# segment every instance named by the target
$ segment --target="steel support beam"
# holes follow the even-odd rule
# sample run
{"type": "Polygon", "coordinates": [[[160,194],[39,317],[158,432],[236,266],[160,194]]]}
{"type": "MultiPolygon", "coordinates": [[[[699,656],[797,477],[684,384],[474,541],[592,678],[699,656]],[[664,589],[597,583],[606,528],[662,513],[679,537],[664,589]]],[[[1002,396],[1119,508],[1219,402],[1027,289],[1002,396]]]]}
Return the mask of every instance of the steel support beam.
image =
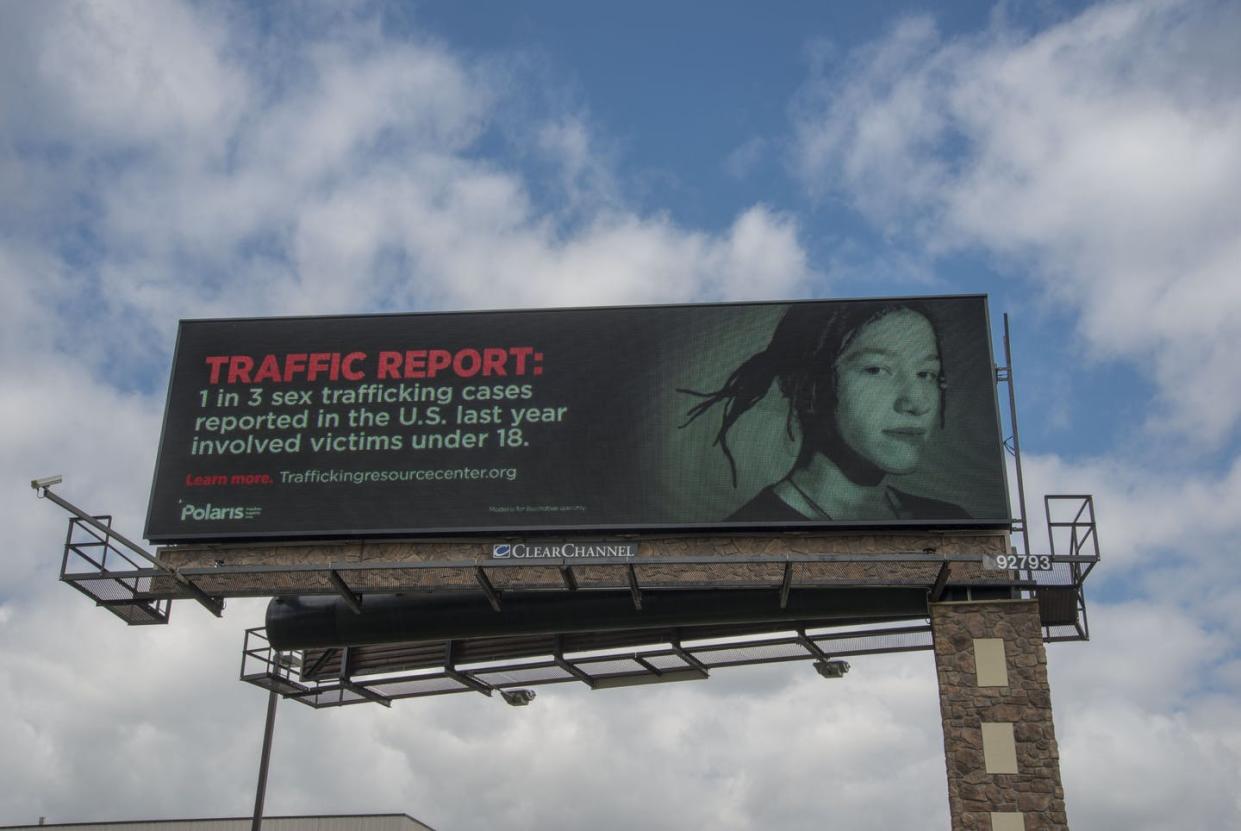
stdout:
{"type": "Polygon", "coordinates": [[[636,610],[642,610],[642,593],[637,579],[635,567],[630,563],[627,567],[627,577],[633,605],[636,610]]]}
{"type": "Polygon", "coordinates": [[[945,561],[940,568],[935,581],[929,593],[931,602],[940,602],[951,570],[951,564],[945,561]]]}
{"type": "Polygon", "coordinates": [[[492,609],[496,612],[501,612],[501,604],[499,594],[490,580],[482,567],[476,567],[474,572],[476,580],[485,595],[492,609]]]}
{"type": "Polygon", "coordinates": [[[363,610],[362,604],[363,600],[362,596],[351,589],[336,570],[332,569],[328,571],[329,578],[348,608],[356,614],[361,614],[363,610]]]}
{"type": "Polygon", "coordinates": [[[585,684],[592,690],[596,688],[595,679],[564,658],[561,646],[562,637],[556,637],[556,647],[553,657],[555,664],[561,669],[585,684]]]}
{"type": "Polygon", "coordinates": [[[50,487],[38,485],[37,480],[31,483],[38,497],[47,499],[77,517],[81,521],[104,535],[104,540],[115,539],[139,556],[148,561],[156,568],[177,582],[177,584],[215,616],[222,616],[224,605],[222,600],[210,596],[178,570],[165,564],[136,543],[109,527],[104,525],[81,509],[52,491],[50,487]]]}

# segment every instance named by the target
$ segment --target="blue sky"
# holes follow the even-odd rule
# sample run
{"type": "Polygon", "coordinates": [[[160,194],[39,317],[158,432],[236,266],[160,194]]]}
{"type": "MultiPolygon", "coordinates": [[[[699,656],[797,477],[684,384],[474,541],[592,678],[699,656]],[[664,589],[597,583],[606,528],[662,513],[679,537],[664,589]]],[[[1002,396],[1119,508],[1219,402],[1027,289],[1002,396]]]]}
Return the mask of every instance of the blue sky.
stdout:
{"type": "MultiPolygon", "coordinates": [[[[3,520],[13,540],[0,596],[0,712],[5,713],[0,822],[241,814],[249,810],[263,695],[234,681],[242,628],[259,623],[262,603],[232,603],[224,621],[178,607],[171,627],[130,632],[55,581],[64,518],[26,488],[31,477],[64,472],[66,496],[134,532],[141,527],[177,319],[197,317],[988,292],[993,316],[1012,315],[1028,491],[1094,493],[1106,561],[1091,579],[1093,643],[1051,647],[1050,662],[1069,813],[1074,828],[1220,828],[1241,825],[1236,783],[1241,766],[1241,566],[1241,377],[1233,356],[1241,335],[1241,16],[1236,3],[1141,0],[1102,3],[800,4],[759,11],[752,4],[400,3],[197,4],[13,2],[0,6],[0,399],[3,520]]],[[[438,828],[821,827],[825,801],[841,828],[947,827],[944,769],[929,655],[861,658],[845,683],[831,687],[782,669],[743,671],[679,689],[594,694],[557,689],[522,711],[466,701],[407,702],[384,712],[281,709],[270,812],[407,811],[438,828]],[[510,775],[538,747],[535,781],[510,775]]]]}

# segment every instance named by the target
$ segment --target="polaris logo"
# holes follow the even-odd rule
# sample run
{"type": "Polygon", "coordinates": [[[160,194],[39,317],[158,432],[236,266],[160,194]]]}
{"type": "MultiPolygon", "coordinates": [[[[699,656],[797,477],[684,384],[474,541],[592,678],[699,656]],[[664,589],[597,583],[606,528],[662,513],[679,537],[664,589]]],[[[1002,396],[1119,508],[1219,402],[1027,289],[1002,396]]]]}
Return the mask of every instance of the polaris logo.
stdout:
{"type": "Polygon", "coordinates": [[[247,520],[256,518],[261,514],[262,508],[255,506],[218,506],[211,503],[200,505],[182,503],[180,514],[181,521],[209,521],[232,520],[247,520]]]}
{"type": "Polygon", "coordinates": [[[525,543],[495,543],[492,548],[492,559],[583,559],[606,558],[631,558],[637,556],[638,544],[634,542],[568,542],[564,543],[531,544],[525,543]]]}

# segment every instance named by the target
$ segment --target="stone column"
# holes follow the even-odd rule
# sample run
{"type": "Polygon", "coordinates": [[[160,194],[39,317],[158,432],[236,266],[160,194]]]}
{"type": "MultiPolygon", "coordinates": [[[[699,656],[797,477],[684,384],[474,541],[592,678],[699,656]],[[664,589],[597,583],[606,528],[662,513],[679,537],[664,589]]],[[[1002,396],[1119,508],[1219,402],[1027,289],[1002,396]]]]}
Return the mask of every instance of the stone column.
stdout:
{"type": "Polygon", "coordinates": [[[1036,831],[1068,829],[1037,600],[991,600],[931,604],[931,619],[940,695],[952,831],[1036,831]]]}

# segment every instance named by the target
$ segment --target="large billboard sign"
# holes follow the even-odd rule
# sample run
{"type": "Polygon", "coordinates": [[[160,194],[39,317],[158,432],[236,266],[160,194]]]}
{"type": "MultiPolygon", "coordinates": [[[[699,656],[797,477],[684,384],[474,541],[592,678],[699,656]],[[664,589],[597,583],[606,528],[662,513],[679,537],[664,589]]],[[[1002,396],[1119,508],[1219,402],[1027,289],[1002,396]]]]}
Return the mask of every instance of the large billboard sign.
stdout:
{"type": "Polygon", "coordinates": [[[146,531],[153,542],[581,532],[769,530],[845,527],[1003,527],[1010,518],[985,296],[333,317],[182,321],[180,326],[146,531]]]}

